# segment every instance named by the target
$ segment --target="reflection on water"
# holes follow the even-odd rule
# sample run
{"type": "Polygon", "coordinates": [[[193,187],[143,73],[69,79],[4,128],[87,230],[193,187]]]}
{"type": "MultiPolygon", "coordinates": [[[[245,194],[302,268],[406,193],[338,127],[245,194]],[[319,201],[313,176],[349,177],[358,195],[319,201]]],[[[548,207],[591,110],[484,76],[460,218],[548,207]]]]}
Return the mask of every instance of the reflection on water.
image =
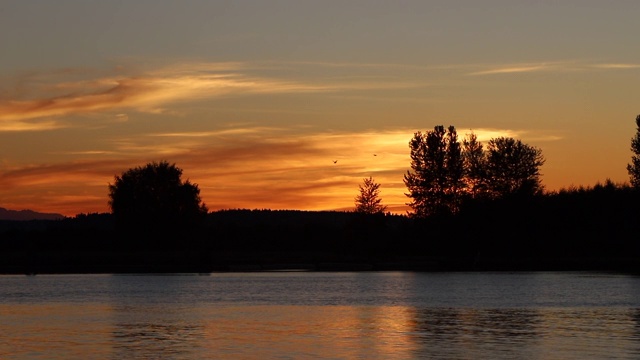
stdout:
{"type": "Polygon", "coordinates": [[[119,359],[155,359],[161,354],[163,358],[188,358],[192,353],[194,345],[205,342],[204,327],[197,319],[187,322],[180,316],[166,316],[166,309],[158,308],[145,309],[119,308],[112,308],[112,339],[113,357],[119,359]],[[155,314],[160,312],[165,316],[159,317],[155,314]]]}
{"type": "Polygon", "coordinates": [[[640,357],[640,306],[638,296],[640,279],[630,276],[585,276],[581,274],[492,274],[324,273],[272,274],[221,274],[213,276],[68,276],[0,277],[0,359],[7,359],[294,359],[574,359],[636,359],[640,357]]]}
{"type": "Polygon", "coordinates": [[[539,340],[540,319],[537,310],[519,309],[416,309],[414,317],[415,339],[420,345],[417,355],[427,354],[431,357],[444,358],[477,358],[481,357],[492,358],[506,357],[511,358],[532,358],[537,352],[536,345],[539,340]],[[449,346],[441,346],[445,342],[449,346]]]}
{"type": "Polygon", "coordinates": [[[0,359],[78,359],[85,358],[89,355],[95,358],[108,358],[110,351],[109,341],[111,327],[109,322],[105,321],[110,309],[108,305],[89,304],[78,306],[58,303],[54,304],[42,304],[37,305],[19,304],[0,304],[0,359]]]}
{"type": "Polygon", "coordinates": [[[232,307],[209,310],[206,330],[209,341],[206,345],[210,354],[216,354],[223,358],[232,358],[240,355],[244,358],[289,358],[294,359],[313,358],[352,359],[371,359],[410,358],[411,344],[408,339],[406,313],[402,308],[381,308],[332,306],[326,307],[310,306],[251,306],[247,307],[232,307]]]}

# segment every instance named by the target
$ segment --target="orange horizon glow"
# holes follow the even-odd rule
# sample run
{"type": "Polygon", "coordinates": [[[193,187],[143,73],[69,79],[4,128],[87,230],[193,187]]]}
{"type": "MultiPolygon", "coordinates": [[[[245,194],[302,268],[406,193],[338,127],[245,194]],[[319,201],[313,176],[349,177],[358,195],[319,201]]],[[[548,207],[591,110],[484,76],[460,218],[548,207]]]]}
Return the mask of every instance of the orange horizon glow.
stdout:
{"type": "MultiPolygon", "coordinates": [[[[74,216],[78,214],[108,212],[108,185],[124,171],[154,161],[168,161],[183,169],[183,179],[198,184],[203,201],[211,211],[231,209],[320,210],[352,211],[360,182],[371,176],[381,185],[381,199],[391,213],[404,214],[409,210],[403,176],[410,168],[408,143],[416,131],[427,131],[438,125],[455,125],[460,141],[471,131],[485,144],[489,139],[503,136],[516,138],[541,149],[548,162],[542,167],[542,182],[546,190],[557,190],[577,185],[590,185],[609,179],[625,182],[628,145],[620,142],[607,150],[617,152],[616,158],[595,158],[603,152],[593,149],[591,158],[575,155],[584,149],[571,132],[548,125],[536,128],[496,126],[485,127],[471,115],[464,121],[420,121],[420,126],[401,122],[391,127],[397,116],[414,117],[408,104],[417,103],[430,107],[448,102],[437,98],[422,100],[413,96],[394,98],[378,97],[376,92],[395,93],[430,91],[429,81],[404,78],[382,81],[377,77],[289,79],[255,74],[255,68],[278,68],[276,64],[228,63],[180,63],[134,74],[119,68],[115,73],[79,71],[31,75],[18,86],[22,91],[0,102],[0,133],[14,149],[20,149],[22,138],[40,145],[52,144],[45,151],[33,152],[37,147],[23,148],[31,157],[15,152],[2,158],[0,177],[0,207],[15,210],[30,210],[74,216]],[[355,125],[377,119],[390,104],[395,104],[384,119],[385,126],[355,125]],[[309,108],[300,97],[338,105],[309,108]],[[616,170],[609,176],[602,176],[604,167],[616,170]],[[320,127],[328,119],[334,119],[330,128],[320,127]],[[60,139],[50,142],[49,134],[60,139]],[[599,170],[591,165],[600,161],[599,170]],[[261,104],[256,108],[245,104],[261,104]]],[[[634,71],[640,65],[629,63],[549,62],[538,64],[533,63],[406,68],[413,71],[424,71],[432,76],[455,73],[473,84],[489,77],[598,71],[634,71]]],[[[355,63],[289,63],[303,68],[356,69],[355,63]]],[[[362,69],[375,72],[403,68],[387,64],[363,64],[362,69]]],[[[630,139],[633,132],[617,136],[630,139]]]]}
{"type": "MultiPolygon", "coordinates": [[[[301,138],[287,129],[247,127],[204,132],[160,133],[149,134],[146,140],[139,140],[137,149],[124,142],[121,150],[114,148],[115,153],[129,152],[131,156],[112,159],[108,153],[98,160],[83,160],[52,165],[34,165],[9,169],[0,176],[0,186],[4,207],[15,210],[30,209],[34,211],[60,213],[66,216],[74,216],[78,214],[110,212],[108,205],[108,184],[114,183],[114,177],[129,169],[154,161],[167,160],[183,170],[182,178],[198,185],[203,201],[211,211],[233,209],[307,210],[353,211],[359,183],[370,176],[381,185],[381,197],[389,212],[397,214],[406,214],[409,210],[403,176],[410,168],[408,143],[414,132],[409,130],[374,131],[351,133],[312,133],[301,138]],[[154,158],[143,155],[155,147],[161,147],[166,153],[154,158]],[[162,138],[162,146],[152,143],[162,138]]],[[[473,131],[482,143],[499,136],[517,137],[522,134],[512,130],[478,129],[473,131]]],[[[554,136],[538,136],[546,141],[558,141],[554,136]]],[[[458,130],[460,139],[470,132],[458,130]]],[[[87,157],[91,158],[99,154],[89,153],[87,157]]]]}

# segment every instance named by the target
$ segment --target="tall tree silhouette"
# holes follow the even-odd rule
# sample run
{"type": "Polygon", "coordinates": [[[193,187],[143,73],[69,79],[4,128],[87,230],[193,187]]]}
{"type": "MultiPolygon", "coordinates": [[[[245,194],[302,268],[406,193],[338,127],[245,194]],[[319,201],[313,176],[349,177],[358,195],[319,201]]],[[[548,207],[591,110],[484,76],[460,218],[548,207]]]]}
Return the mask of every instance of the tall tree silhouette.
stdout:
{"type": "Polygon", "coordinates": [[[387,206],[381,204],[382,199],[380,197],[380,184],[375,182],[373,178],[363,178],[363,183],[359,185],[360,194],[355,199],[355,204],[356,206],[355,211],[359,213],[372,214],[380,214],[387,210],[387,206]]]}
{"type": "Polygon", "coordinates": [[[468,134],[463,141],[463,155],[465,174],[465,179],[467,186],[467,191],[471,198],[475,199],[483,197],[487,195],[488,191],[487,158],[482,143],[477,140],[477,136],[473,133],[468,134]]]}
{"type": "Polygon", "coordinates": [[[544,164],[545,160],[540,149],[523,143],[519,140],[503,137],[491,139],[486,150],[473,133],[468,134],[461,146],[454,126],[449,126],[446,130],[441,124],[426,133],[416,132],[409,143],[411,160],[411,170],[404,175],[404,181],[409,192],[405,194],[413,200],[408,204],[413,210],[412,217],[425,217],[436,214],[454,214],[459,212],[466,200],[483,199],[494,199],[507,197],[536,195],[542,193],[543,187],[540,180],[540,167],[544,164]]]}
{"type": "Polygon", "coordinates": [[[521,195],[526,196],[540,194],[543,189],[540,178],[540,172],[539,168],[544,164],[545,160],[540,149],[523,143],[519,140],[507,137],[498,137],[490,140],[487,147],[487,160],[486,169],[489,189],[495,197],[502,197],[514,195],[521,195]]]}
{"type": "Polygon", "coordinates": [[[457,138],[457,133],[454,126],[450,126],[445,130],[444,126],[438,125],[431,131],[425,133],[416,132],[409,143],[412,170],[407,172],[404,176],[404,181],[409,191],[406,195],[413,200],[408,204],[413,210],[413,216],[422,217],[436,214],[457,212],[461,197],[466,186],[463,178],[464,174],[464,167],[460,144],[457,138]]]}
{"type": "Polygon", "coordinates": [[[208,211],[206,206],[201,200],[197,184],[192,184],[189,180],[181,181],[182,169],[165,161],[148,163],[144,166],[130,169],[115,177],[115,184],[109,184],[109,203],[118,227],[128,230],[136,230],[148,232],[161,232],[175,230],[184,230],[198,225],[208,211]]]}
{"type": "Polygon", "coordinates": [[[633,154],[631,159],[632,163],[627,165],[627,170],[630,176],[630,182],[632,186],[636,189],[640,189],[640,115],[638,115],[635,120],[637,128],[636,129],[636,133],[631,142],[631,150],[633,154]]]}

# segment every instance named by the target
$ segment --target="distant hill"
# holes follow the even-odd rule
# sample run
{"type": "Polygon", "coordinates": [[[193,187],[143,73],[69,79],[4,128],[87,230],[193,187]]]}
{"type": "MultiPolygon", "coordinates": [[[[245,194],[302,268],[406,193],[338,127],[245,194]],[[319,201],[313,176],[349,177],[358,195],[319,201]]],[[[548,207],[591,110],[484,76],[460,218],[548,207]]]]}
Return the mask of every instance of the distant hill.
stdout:
{"type": "Polygon", "coordinates": [[[54,213],[41,213],[30,210],[10,210],[0,207],[0,220],[22,221],[35,220],[57,220],[62,219],[66,216],[60,214],[54,213]]]}

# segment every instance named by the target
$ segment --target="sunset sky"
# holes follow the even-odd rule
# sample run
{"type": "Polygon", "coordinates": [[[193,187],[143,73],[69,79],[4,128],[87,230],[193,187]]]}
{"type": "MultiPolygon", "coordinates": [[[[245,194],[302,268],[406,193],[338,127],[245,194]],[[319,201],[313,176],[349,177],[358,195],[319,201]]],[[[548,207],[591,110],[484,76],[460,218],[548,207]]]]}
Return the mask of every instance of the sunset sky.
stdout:
{"type": "Polygon", "coordinates": [[[435,125],[455,125],[461,138],[472,130],[483,143],[496,136],[510,136],[541,149],[546,161],[541,170],[545,190],[594,185],[609,179],[617,183],[628,182],[626,167],[631,158],[630,143],[635,133],[635,118],[640,112],[640,47],[638,24],[640,0],[487,1],[265,0],[256,1],[72,0],[5,0],[0,3],[0,207],[66,214],[108,212],[108,185],[125,170],[163,159],[183,169],[183,179],[196,183],[209,210],[241,209],[352,210],[361,179],[371,176],[381,185],[381,200],[392,212],[405,213],[407,200],[403,176],[410,167],[408,143],[414,132],[431,130],[435,125]]]}

